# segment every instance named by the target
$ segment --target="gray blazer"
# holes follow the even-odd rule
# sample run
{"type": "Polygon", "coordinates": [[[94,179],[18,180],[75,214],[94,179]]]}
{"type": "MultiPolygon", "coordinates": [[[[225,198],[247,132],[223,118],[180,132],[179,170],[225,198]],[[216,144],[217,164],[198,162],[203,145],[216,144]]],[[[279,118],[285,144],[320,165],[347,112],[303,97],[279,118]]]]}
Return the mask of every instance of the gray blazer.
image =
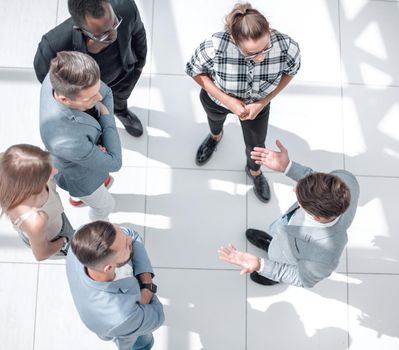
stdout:
{"type": "Polygon", "coordinates": [[[131,350],[133,345],[139,336],[148,334],[161,326],[164,321],[163,308],[155,294],[150,304],[140,304],[140,289],[137,276],[145,272],[154,273],[139,234],[123,226],[124,233],[133,237],[133,260],[128,264],[132,265],[135,277],[129,277],[115,281],[107,282],[97,282],[88,277],[83,266],[70,249],[67,256],[66,267],[67,276],[74,303],[83,323],[103,340],[113,340],[117,345],[119,350],[131,350]]]}
{"type": "MultiPolygon", "coordinates": [[[[287,214],[298,207],[298,203],[294,204],[286,213],[270,225],[268,232],[273,236],[268,252],[268,256],[264,260],[264,266],[260,274],[273,280],[302,287],[312,287],[317,283],[330,275],[337,267],[343,250],[347,242],[347,230],[351,224],[356,212],[359,195],[359,185],[354,175],[344,170],[336,170],[330,173],[337,176],[347,184],[351,193],[351,200],[350,205],[346,212],[340,216],[338,221],[334,225],[327,227],[314,227],[287,225],[285,218],[287,214]]],[[[286,175],[296,181],[314,171],[294,162],[286,175]]]]}
{"type": "MultiPolygon", "coordinates": [[[[48,74],[42,84],[40,100],[40,132],[43,143],[52,156],[54,165],[58,170],[55,180],[60,187],[69,192],[71,196],[80,197],[90,195],[103,184],[109,173],[118,171],[122,165],[121,145],[113,114],[100,116],[98,121],[87,113],[66,107],[54,99],[52,86],[48,74]],[[107,148],[107,152],[103,152],[98,148],[99,143],[107,148]]],[[[111,89],[101,81],[100,93],[103,97],[103,102],[109,111],[113,111],[113,99],[111,89]]]]}

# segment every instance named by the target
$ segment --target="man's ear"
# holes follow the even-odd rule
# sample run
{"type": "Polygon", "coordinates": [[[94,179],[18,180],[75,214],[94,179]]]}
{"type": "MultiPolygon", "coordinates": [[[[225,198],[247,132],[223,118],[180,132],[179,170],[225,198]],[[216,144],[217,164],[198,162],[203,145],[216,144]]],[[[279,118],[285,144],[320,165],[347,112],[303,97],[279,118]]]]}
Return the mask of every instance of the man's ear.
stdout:
{"type": "Polygon", "coordinates": [[[105,273],[109,273],[111,270],[112,272],[113,266],[109,264],[108,264],[104,266],[103,271],[105,273]]]}
{"type": "Polygon", "coordinates": [[[56,99],[57,100],[62,103],[65,104],[69,105],[71,101],[71,99],[61,94],[59,94],[54,91],[54,96],[56,99]]]}

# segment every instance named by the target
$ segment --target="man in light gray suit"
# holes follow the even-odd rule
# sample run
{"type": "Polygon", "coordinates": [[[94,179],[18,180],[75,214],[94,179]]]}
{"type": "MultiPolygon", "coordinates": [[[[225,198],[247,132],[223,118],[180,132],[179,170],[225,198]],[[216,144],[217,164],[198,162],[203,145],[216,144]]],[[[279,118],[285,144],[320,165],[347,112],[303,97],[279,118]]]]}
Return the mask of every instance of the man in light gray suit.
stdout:
{"type": "Polygon", "coordinates": [[[71,204],[76,206],[84,202],[90,207],[89,216],[92,221],[101,219],[107,220],[115,205],[115,201],[103,184],[109,182],[109,173],[117,171],[122,167],[121,145],[113,113],[113,99],[111,89],[100,80],[100,70],[94,59],[83,53],[71,51],[58,52],[56,57],[51,60],[50,70],[42,84],[40,100],[40,131],[43,142],[53,158],[54,166],[58,169],[58,173],[55,177],[57,184],[71,195],[81,200],[70,198],[71,204]]]}
{"type": "Polygon", "coordinates": [[[84,226],[77,231],[71,242],[71,249],[68,254],[66,264],[67,277],[74,302],[83,323],[103,340],[113,340],[120,350],[150,350],[154,342],[152,332],[163,324],[164,319],[163,308],[156,295],[157,287],[151,282],[154,276],[151,264],[139,235],[133,230],[103,221],[97,221],[84,226]]]}
{"type": "Polygon", "coordinates": [[[254,282],[264,285],[272,285],[280,282],[302,287],[310,288],[328,276],[337,268],[341,254],[347,242],[347,230],[351,224],[356,212],[359,195],[359,185],[354,175],[344,170],[336,170],[328,174],[315,172],[311,169],[289,160],[287,149],[277,140],[276,143],[279,151],[255,147],[250,156],[259,164],[264,165],[273,170],[281,172],[297,182],[295,190],[298,201],[283,215],[271,224],[267,233],[259,230],[251,229],[246,230],[246,237],[252,244],[266,251],[267,255],[263,258],[244,252],[240,252],[233,245],[219,248],[220,259],[230,263],[238,265],[242,268],[241,274],[250,273],[250,277],[254,282]]]}

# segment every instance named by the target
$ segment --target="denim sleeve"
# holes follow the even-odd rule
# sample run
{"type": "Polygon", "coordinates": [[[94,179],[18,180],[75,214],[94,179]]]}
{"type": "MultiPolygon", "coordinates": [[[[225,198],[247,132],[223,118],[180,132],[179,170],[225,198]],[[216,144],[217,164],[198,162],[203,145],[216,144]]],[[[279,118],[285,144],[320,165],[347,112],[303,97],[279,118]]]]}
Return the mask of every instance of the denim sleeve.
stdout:
{"type": "Polygon", "coordinates": [[[125,234],[130,235],[133,239],[133,256],[132,263],[135,276],[137,276],[142,273],[148,272],[154,275],[150,260],[147,253],[141,238],[139,234],[132,229],[125,227],[121,227],[125,234]]]}

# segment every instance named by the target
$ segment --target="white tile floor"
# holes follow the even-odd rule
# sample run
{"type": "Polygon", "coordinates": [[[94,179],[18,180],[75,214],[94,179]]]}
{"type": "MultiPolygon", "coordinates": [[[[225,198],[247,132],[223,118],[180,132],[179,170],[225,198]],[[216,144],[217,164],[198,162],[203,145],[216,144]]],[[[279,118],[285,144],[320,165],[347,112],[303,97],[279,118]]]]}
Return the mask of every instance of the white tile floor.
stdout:
{"type": "MultiPolygon", "coordinates": [[[[117,200],[117,207],[111,218],[114,222],[128,224],[141,232],[156,271],[160,297],[165,306],[166,322],[156,333],[156,350],[229,349],[233,350],[288,349],[399,349],[399,237],[399,222],[395,201],[399,195],[399,48],[397,37],[399,30],[399,5],[398,1],[352,0],[253,0],[253,4],[269,17],[272,26],[292,36],[301,45],[303,65],[292,85],[273,101],[267,143],[271,147],[278,136],[287,146],[293,158],[316,169],[326,171],[343,167],[358,175],[361,189],[358,213],[349,233],[349,244],[336,274],[309,290],[281,285],[268,288],[256,285],[238,273],[236,269],[219,261],[216,252],[220,244],[232,242],[252,252],[262,253],[246,244],[243,234],[247,227],[263,228],[293,202],[292,181],[279,174],[268,173],[273,189],[273,199],[267,206],[257,201],[247,181],[243,168],[245,160],[240,126],[233,116],[227,120],[225,137],[212,161],[201,169],[195,167],[194,156],[197,147],[207,132],[206,119],[198,98],[198,87],[184,73],[185,63],[200,41],[223,26],[222,19],[236,1],[232,0],[139,0],[138,5],[148,33],[149,53],[145,72],[129,101],[146,126],[146,133],[139,139],[130,138],[119,124],[123,147],[124,167],[115,177],[112,190],[117,200]]],[[[36,264],[30,252],[22,245],[6,220],[0,219],[0,347],[5,350],[90,349],[114,349],[114,344],[101,341],[86,329],[77,316],[67,285],[62,260],[36,264]]],[[[14,1],[0,0],[0,34],[0,101],[2,108],[0,131],[0,149],[22,142],[42,145],[38,130],[39,85],[32,70],[32,62],[37,43],[43,33],[68,17],[66,0],[14,1]]],[[[75,209],[66,204],[67,194],[61,190],[67,213],[75,227],[87,222],[87,208],[75,209]]]]}

